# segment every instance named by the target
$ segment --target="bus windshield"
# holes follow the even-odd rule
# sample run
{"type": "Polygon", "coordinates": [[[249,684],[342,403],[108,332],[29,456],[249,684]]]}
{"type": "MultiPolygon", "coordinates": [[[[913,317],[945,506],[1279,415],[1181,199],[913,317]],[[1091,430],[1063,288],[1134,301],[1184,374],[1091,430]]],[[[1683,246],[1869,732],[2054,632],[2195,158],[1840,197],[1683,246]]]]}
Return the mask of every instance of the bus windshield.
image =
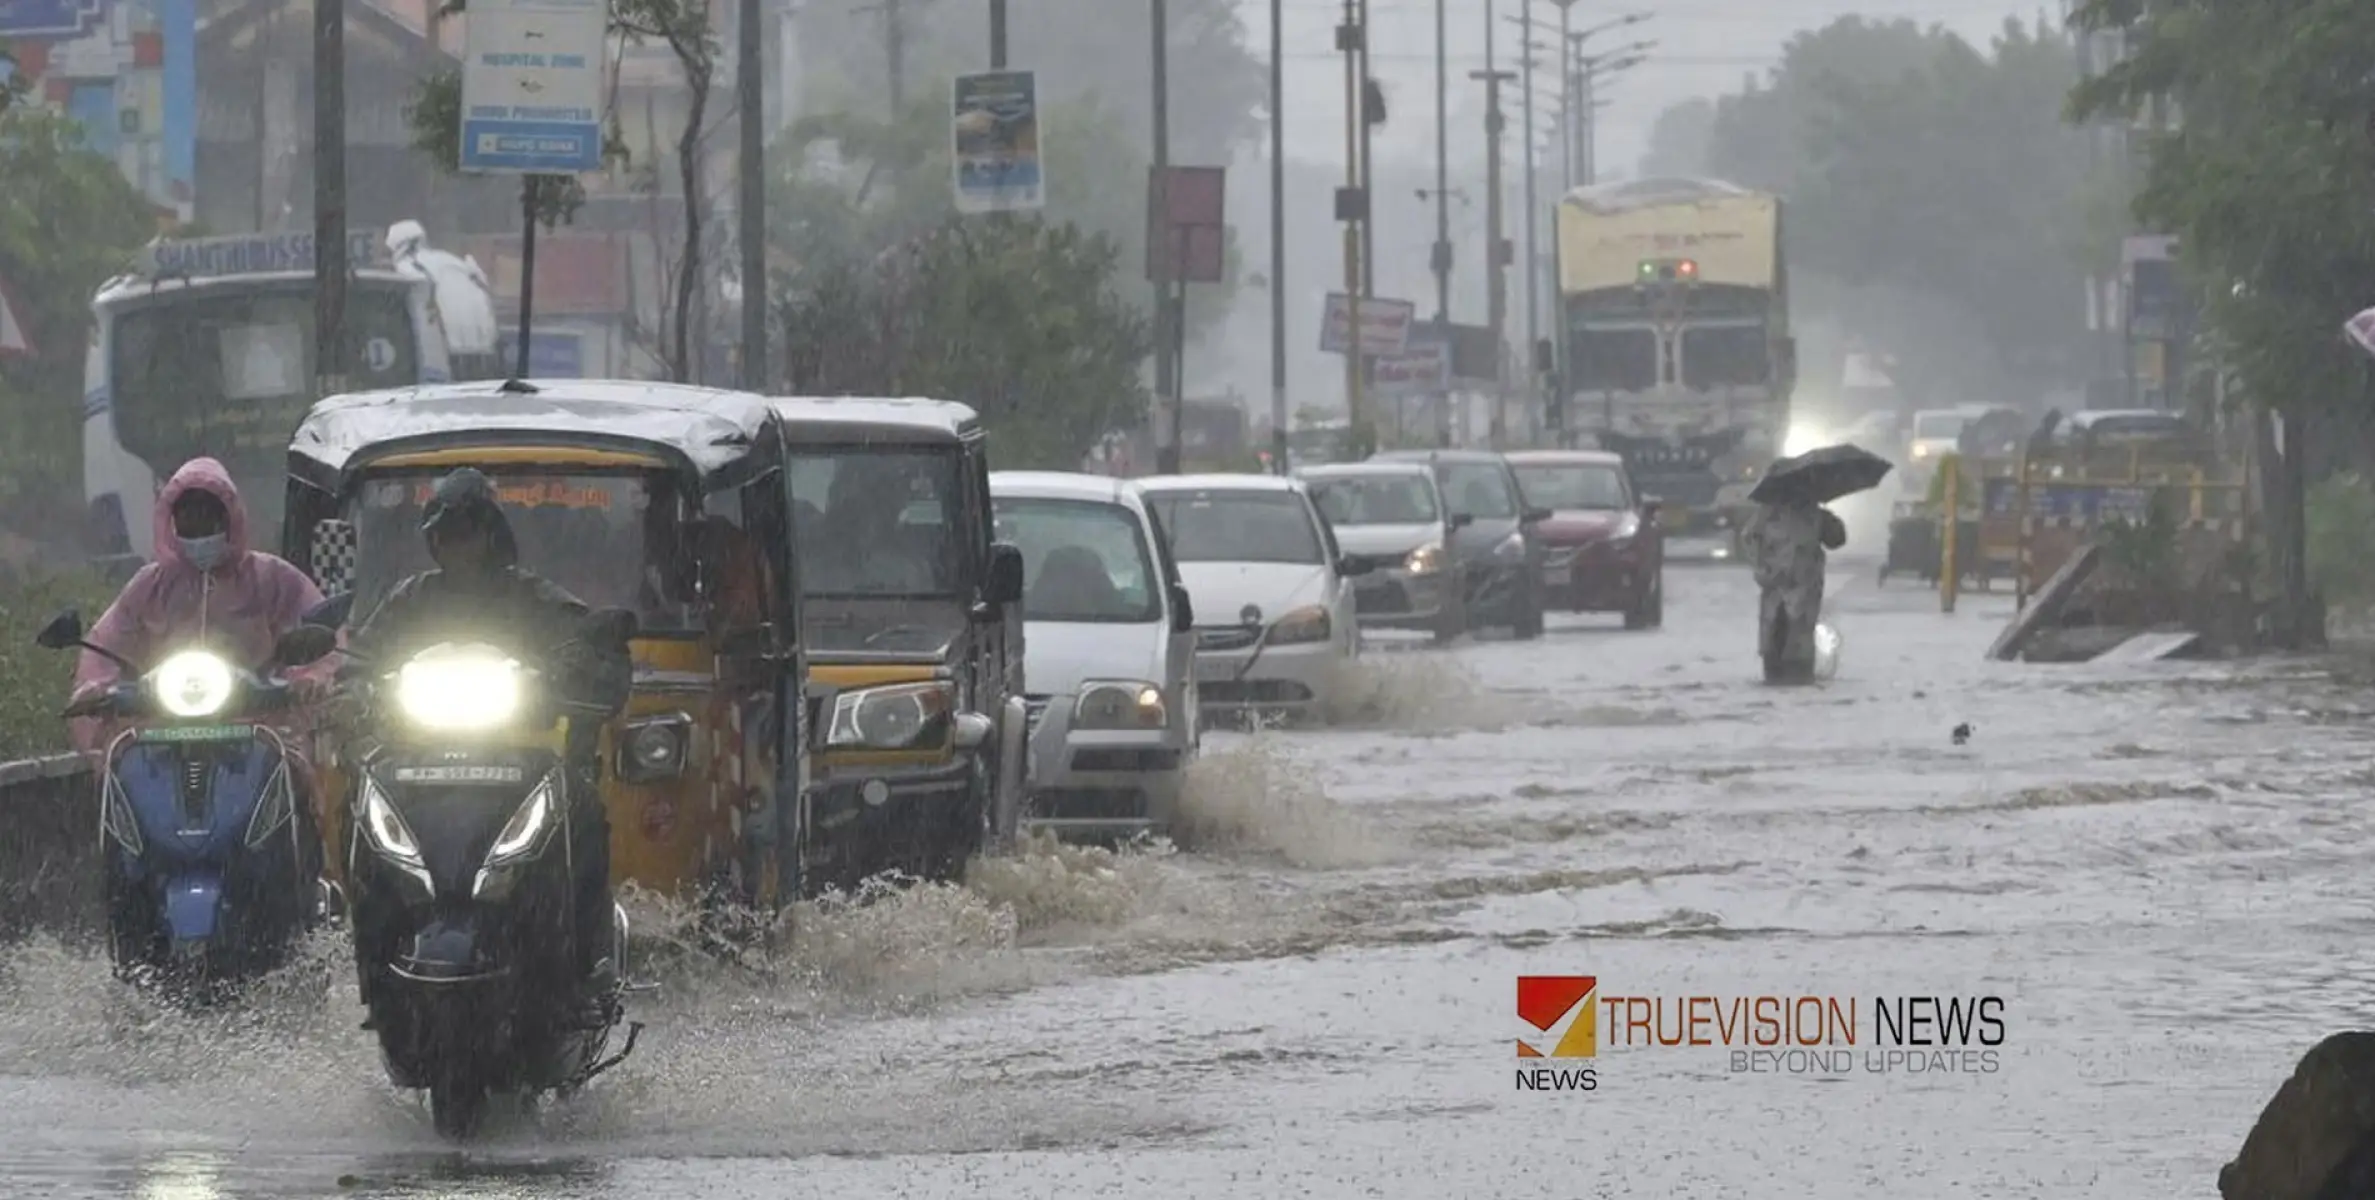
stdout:
{"type": "MultiPolygon", "coordinates": [[[[106,390],[119,443],[162,478],[193,457],[210,456],[222,461],[239,483],[258,528],[277,527],[288,440],[314,401],[314,298],[308,282],[276,282],[236,288],[220,285],[169,292],[128,304],[111,315],[106,390]]],[[[349,376],[357,390],[418,382],[419,350],[405,284],[357,279],[348,295],[346,319],[349,376]]]]}
{"type": "MultiPolygon", "coordinates": [[[[644,628],[657,632],[683,632],[701,625],[675,550],[681,526],[673,490],[656,474],[491,473],[520,552],[520,566],[556,584],[593,608],[624,608],[636,612],[644,628]]],[[[409,472],[364,481],[351,514],[356,536],[354,618],[361,620],[404,578],[433,568],[420,527],[421,510],[443,472],[409,472]]]]}

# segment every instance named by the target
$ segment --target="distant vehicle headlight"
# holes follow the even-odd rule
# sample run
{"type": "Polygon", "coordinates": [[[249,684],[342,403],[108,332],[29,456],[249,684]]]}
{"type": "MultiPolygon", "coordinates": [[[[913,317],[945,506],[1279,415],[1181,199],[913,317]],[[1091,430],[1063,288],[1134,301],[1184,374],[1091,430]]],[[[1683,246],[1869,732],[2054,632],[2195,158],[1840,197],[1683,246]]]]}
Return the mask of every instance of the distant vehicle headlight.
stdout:
{"type": "Polygon", "coordinates": [[[1117,730],[1162,728],[1167,722],[1167,706],[1160,686],[1147,681],[1129,680],[1107,680],[1084,682],[1074,709],[1073,728],[1084,730],[1117,730]]]}
{"type": "Polygon", "coordinates": [[[521,708],[524,670],[520,663],[494,647],[481,644],[443,644],[421,651],[399,669],[395,687],[397,706],[406,718],[426,730],[480,730],[510,721],[521,708]]]}
{"type": "Polygon", "coordinates": [[[1412,574],[1421,575],[1432,574],[1442,569],[1444,556],[1444,546],[1438,542],[1425,545],[1413,550],[1407,557],[1404,564],[1405,569],[1412,574]]]}
{"type": "Polygon", "coordinates": [[[1280,618],[1271,628],[1267,641],[1272,645],[1302,644],[1329,640],[1332,632],[1332,622],[1328,611],[1324,606],[1312,605],[1297,609],[1280,618]]]}
{"type": "Polygon", "coordinates": [[[228,661],[210,652],[191,650],[171,655],[152,671],[150,678],[152,692],[160,707],[173,716],[187,718],[210,716],[221,711],[228,703],[235,689],[235,675],[228,661]]]}

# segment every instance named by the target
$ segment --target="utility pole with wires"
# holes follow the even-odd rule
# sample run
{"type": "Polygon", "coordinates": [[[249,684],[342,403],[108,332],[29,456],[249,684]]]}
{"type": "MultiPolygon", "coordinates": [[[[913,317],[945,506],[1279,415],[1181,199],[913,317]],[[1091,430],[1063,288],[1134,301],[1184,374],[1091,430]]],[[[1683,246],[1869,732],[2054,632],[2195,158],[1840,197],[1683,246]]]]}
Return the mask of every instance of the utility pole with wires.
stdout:
{"type": "Polygon", "coordinates": [[[1366,458],[1375,447],[1375,434],[1368,421],[1363,388],[1368,361],[1362,346],[1362,232],[1367,223],[1369,205],[1360,158],[1363,98],[1362,67],[1366,30],[1361,21],[1364,0],[1344,0],[1344,21],[1337,28],[1336,44],[1345,61],[1345,123],[1346,185],[1337,193],[1336,216],[1344,225],[1343,248],[1347,314],[1346,395],[1351,455],[1356,459],[1366,458]]]}
{"type": "Polygon", "coordinates": [[[1524,284],[1525,288],[1525,352],[1518,357],[1525,367],[1525,390],[1526,412],[1535,420],[1547,423],[1540,393],[1541,372],[1536,369],[1532,350],[1539,339],[1540,264],[1536,239],[1538,196],[1536,176],[1534,69],[1538,47],[1530,35],[1531,0],[1520,0],[1520,12],[1513,18],[1520,31],[1523,159],[1522,167],[1524,284]]]}
{"type": "Polygon", "coordinates": [[[1500,104],[1500,85],[1516,78],[1516,72],[1505,70],[1472,71],[1470,76],[1486,83],[1487,181],[1488,321],[1495,358],[1493,407],[1490,428],[1490,443],[1494,449],[1508,449],[1508,405],[1506,329],[1506,273],[1509,257],[1504,230],[1504,195],[1502,161],[1502,136],[1505,123],[1500,104]]]}
{"type": "MultiPolygon", "coordinates": [[[[1382,93],[1373,75],[1365,33],[1369,22],[1369,0],[1357,0],[1355,21],[1364,33],[1359,50],[1361,86],[1359,154],[1360,168],[1359,185],[1365,198],[1373,192],[1372,155],[1372,135],[1374,126],[1382,120],[1382,93]]],[[[1364,299],[1375,297],[1374,211],[1364,211],[1361,223],[1361,294],[1364,299]]]]}
{"type": "Polygon", "coordinates": [[[1159,235],[1173,241],[1156,256],[1165,266],[1154,281],[1154,383],[1158,406],[1167,394],[1170,406],[1164,429],[1157,432],[1157,460],[1159,473],[1178,474],[1182,466],[1183,380],[1178,373],[1174,322],[1184,322],[1184,304],[1174,306],[1175,276],[1181,273],[1183,255],[1171,233],[1171,208],[1167,186],[1170,174],[1168,115],[1168,26],[1165,0],[1150,0],[1152,120],[1151,210],[1160,218],[1150,223],[1150,236],[1159,235]]]}
{"type": "Polygon", "coordinates": [[[1271,61],[1269,65],[1271,142],[1271,261],[1272,449],[1274,470],[1283,475],[1288,471],[1288,442],[1286,330],[1285,239],[1284,203],[1285,199],[1283,62],[1286,55],[1283,40],[1283,0],[1270,0],[1271,61]]]}
{"type": "MultiPolygon", "coordinates": [[[[1597,84],[1601,79],[1615,76],[1644,62],[1648,51],[1657,44],[1653,41],[1641,41],[1587,58],[1578,55],[1576,70],[1578,93],[1573,135],[1576,157],[1581,166],[1583,185],[1589,186],[1597,182],[1595,146],[1596,110],[1604,104],[1597,97],[1597,84]]],[[[1584,39],[1594,30],[1578,36],[1574,45],[1579,52],[1584,39]]]]}
{"type": "MultiPolygon", "coordinates": [[[[1436,235],[1429,258],[1437,287],[1436,332],[1448,355],[1451,338],[1449,311],[1453,254],[1449,231],[1448,134],[1448,94],[1446,0],[1435,0],[1435,62],[1436,178],[1434,192],[1436,211],[1436,235]]],[[[1435,396],[1437,445],[1450,446],[1450,389],[1447,377],[1446,384],[1435,396]]]]}
{"type": "MultiPolygon", "coordinates": [[[[313,61],[317,91],[314,104],[314,174],[315,390],[318,397],[346,391],[344,318],[348,274],[347,187],[345,149],[347,139],[344,76],[345,5],[342,0],[315,0],[313,61]]],[[[527,176],[521,185],[532,196],[535,176],[527,176]]],[[[533,206],[528,236],[533,237],[533,206]]],[[[521,333],[523,347],[528,336],[524,326],[521,333]]],[[[529,288],[523,273],[523,294],[529,288]]]]}

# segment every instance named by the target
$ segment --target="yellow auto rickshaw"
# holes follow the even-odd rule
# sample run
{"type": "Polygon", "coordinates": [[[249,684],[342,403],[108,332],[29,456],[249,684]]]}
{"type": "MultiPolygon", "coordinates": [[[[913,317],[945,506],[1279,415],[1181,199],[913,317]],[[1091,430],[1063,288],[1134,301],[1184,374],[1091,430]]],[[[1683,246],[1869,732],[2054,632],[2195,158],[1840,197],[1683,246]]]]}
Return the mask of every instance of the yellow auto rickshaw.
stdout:
{"type": "MultiPolygon", "coordinates": [[[[597,608],[623,608],[636,614],[634,693],[623,714],[603,731],[601,788],[612,831],[613,881],[707,903],[774,905],[796,894],[798,812],[807,781],[809,713],[798,593],[787,519],[782,426],[762,396],[679,385],[597,380],[465,383],[337,396],[316,403],[291,440],[283,551],[331,597],[321,622],[361,621],[401,579],[431,567],[419,525],[421,507],[440,476],[474,466],[493,478],[520,548],[523,565],[597,608]]],[[[347,838],[344,805],[328,803],[324,827],[336,860],[347,838]]],[[[324,796],[346,794],[334,760],[325,760],[324,796]]]]}
{"type": "Polygon", "coordinates": [[[993,544],[985,434],[973,408],[939,399],[776,398],[788,445],[787,496],[796,543],[813,692],[819,694],[818,780],[810,799],[805,880],[846,889],[887,868],[930,879],[953,879],[982,846],[1012,838],[1023,800],[1027,715],[1022,676],[1022,559],[1015,547],[993,544]]]}

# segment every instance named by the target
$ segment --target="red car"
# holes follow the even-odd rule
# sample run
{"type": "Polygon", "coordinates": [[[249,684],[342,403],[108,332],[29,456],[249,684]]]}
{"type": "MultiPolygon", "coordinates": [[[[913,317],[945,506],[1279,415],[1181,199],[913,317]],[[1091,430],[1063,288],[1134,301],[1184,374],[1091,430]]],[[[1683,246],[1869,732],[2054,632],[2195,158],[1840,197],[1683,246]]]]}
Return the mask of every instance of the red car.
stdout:
{"type": "Polygon", "coordinates": [[[1627,629],[1652,629],[1662,625],[1663,532],[1657,523],[1658,499],[1639,496],[1619,455],[1602,451],[1541,450],[1508,453],[1529,507],[1552,510],[1553,515],[1536,528],[1545,549],[1542,579],[1546,608],[1583,612],[1622,612],[1627,629]]]}

